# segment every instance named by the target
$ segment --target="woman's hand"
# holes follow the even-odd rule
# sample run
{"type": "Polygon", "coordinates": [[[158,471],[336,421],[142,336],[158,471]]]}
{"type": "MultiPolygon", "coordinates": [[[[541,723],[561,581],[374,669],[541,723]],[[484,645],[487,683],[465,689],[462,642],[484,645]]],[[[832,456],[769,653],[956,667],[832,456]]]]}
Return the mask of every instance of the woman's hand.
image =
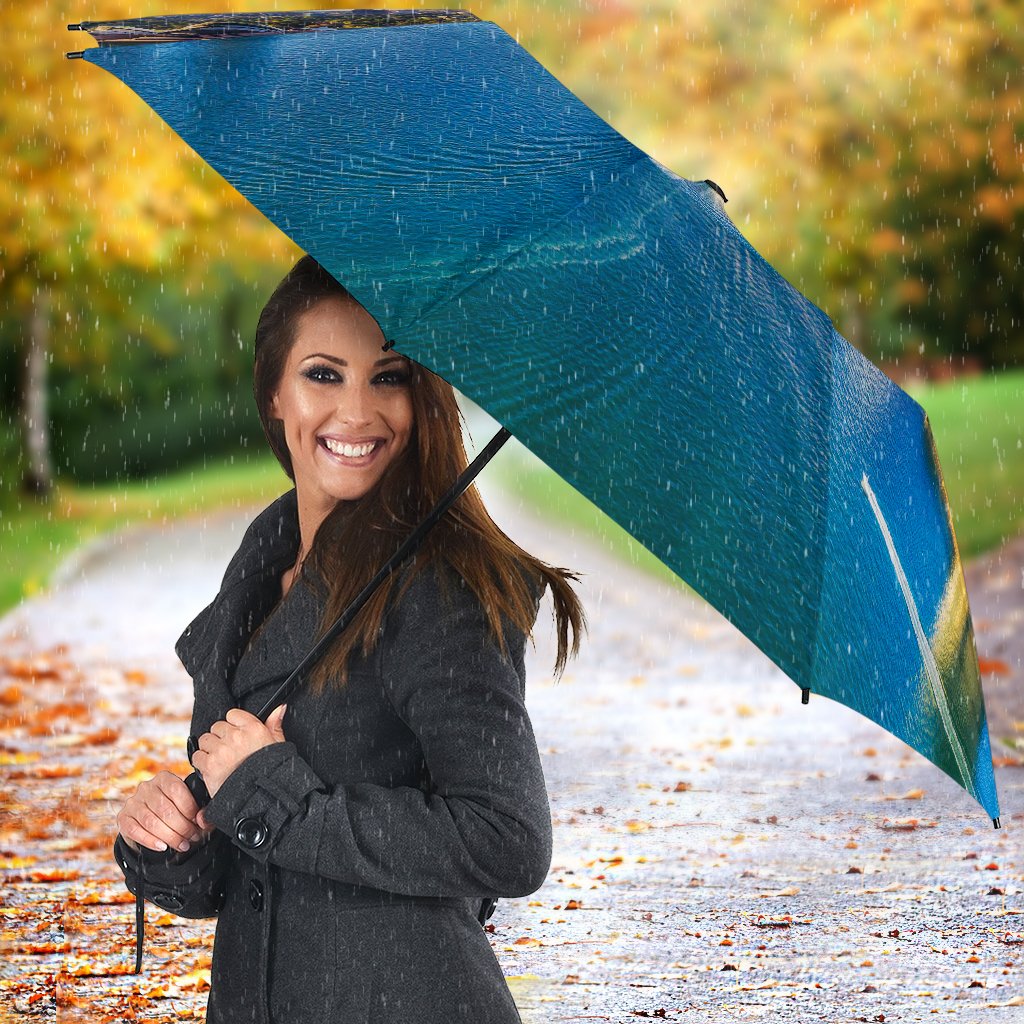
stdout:
{"type": "Polygon", "coordinates": [[[184,852],[190,848],[190,844],[203,839],[210,828],[205,828],[197,819],[199,808],[184,782],[169,771],[161,771],[151,779],[141,783],[117,815],[117,826],[122,836],[132,848],[138,850],[140,846],[156,851],[162,851],[171,848],[184,852]]]}
{"type": "MultiPolygon", "coordinates": [[[[228,711],[225,718],[213,724],[210,731],[199,736],[198,747],[192,758],[192,764],[201,774],[211,799],[235,768],[252,753],[265,746],[284,741],[282,721],[287,705],[281,705],[273,711],[264,725],[256,716],[236,707],[228,711]]],[[[205,822],[204,816],[200,821],[205,822]]]]}

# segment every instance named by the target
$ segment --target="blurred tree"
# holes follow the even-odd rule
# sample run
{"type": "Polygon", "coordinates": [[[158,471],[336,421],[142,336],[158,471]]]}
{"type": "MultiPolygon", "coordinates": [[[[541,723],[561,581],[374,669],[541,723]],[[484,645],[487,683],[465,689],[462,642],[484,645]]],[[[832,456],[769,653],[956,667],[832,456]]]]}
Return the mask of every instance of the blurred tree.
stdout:
{"type": "Polygon", "coordinates": [[[630,139],[686,178],[717,180],[731,200],[727,209],[765,258],[830,315],[845,336],[876,357],[970,354],[991,367],[1024,362],[1024,293],[1019,287],[1024,246],[1024,43],[1019,4],[987,0],[817,0],[813,4],[773,0],[754,5],[736,0],[586,0],[549,4],[528,13],[514,0],[489,5],[489,11],[580,97],[630,139]]]}
{"type": "Polygon", "coordinates": [[[828,183],[800,207],[796,232],[809,243],[796,265],[803,280],[817,275],[826,300],[848,337],[880,355],[973,357],[991,368],[1024,361],[1024,297],[1012,283],[1019,278],[1024,246],[1024,76],[1024,34],[1011,4],[913,0],[897,7],[877,2],[835,8],[814,45],[807,45],[795,70],[799,91],[810,99],[808,116],[815,129],[797,150],[828,183]]]}
{"type": "MultiPolygon", "coordinates": [[[[240,271],[292,253],[295,247],[231,188],[211,172],[143,102],[100,69],[65,60],[63,51],[90,45],[88,36],[68,34],[66,26],[83,13],[78,3],[4,5],[5,45],[0,53],[0,74],[9,85],[0,98],[0,160],[7,188],[0,190],[0,300],[6,322],[0,334],[13,349],[3,363],[19,371],[16,395],[22,429],[22,490],[44,497],[53,484],[47,395],[49,366],[73,364],[84,349],[106,350],[111,340],[133,332],[159,350],[174,349],[173,333],[133,308],[132,291],[125,293],[126,271],[156,277],[170,273],[187,286],[202,287],[211,258],[227,259],[240,271]]],[[[87,12],[95,20],[125,16],[123,4],[99,0],[87,12]]],[[[194,6],[207,10],[261,9],[262,4],[215,1],[194,6]]],[[[162,13],[164,5],[144,4],[132,16],[162,13]]],[[[111,372],[117,374],[117,342],[111,353],[111,372]]]]}

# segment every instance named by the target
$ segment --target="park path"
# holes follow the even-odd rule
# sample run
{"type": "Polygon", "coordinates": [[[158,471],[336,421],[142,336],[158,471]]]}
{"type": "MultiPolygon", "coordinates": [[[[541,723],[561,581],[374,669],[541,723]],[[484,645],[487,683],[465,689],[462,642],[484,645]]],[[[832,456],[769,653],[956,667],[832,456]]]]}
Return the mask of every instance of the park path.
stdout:
{"type": "MultiPolygon", "coordinates": [[[[821,698],[801,706],[798,689],[727,622],[681,587],[651,580],[572,531],[545,521],[482,480],[480,486],[494,519],[515,541],[550,563],[578,570],[590,629],[580,655],[556,684],[551,680],[556,644],[549,595],[545,597],[528,660],[528,704],[544,763],[555,826],[555,854],[548,881],[531,899],[499,901],[491,940],[526,1022],[671,1020],[916,1021],[952,1014],[959,1023],[1010,1024],[1024,1016],[1024,913],[1021,793],[1024,774],[1010,759],[996,770],[1004,817],[999,832],[966,794],[914,752],[854,712],[821,698]]],[[[8,778],[0,822],[4,943],[0,973],[0,1020],[160,1021],[202,1018],[212,922],[184,922],[148,908],[147,974],[131,976],[131,909],[108,851],[116,808],[138,781],[165,764],[183,773],[191,683],[172,650],[183,627],[215,595],[224,567],[255,507],[126,531],[69,563],[55,587],[0,619],[0,751],[8,778]]]]}

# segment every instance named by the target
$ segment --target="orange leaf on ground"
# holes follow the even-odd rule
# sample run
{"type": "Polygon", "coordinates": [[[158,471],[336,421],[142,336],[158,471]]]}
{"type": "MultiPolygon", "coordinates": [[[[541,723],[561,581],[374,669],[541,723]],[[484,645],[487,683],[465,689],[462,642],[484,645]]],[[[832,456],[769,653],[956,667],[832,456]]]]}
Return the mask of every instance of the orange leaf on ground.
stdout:
{"type": "Polygon", "coordinates": [[[887,830],[904,831],[911,831],[921,828],[931,828],[936,827],[937,821],[924,821],[912,818],[898,819],[890,819],[886,818],[880,823],[880,827],[887,830]]]}
{"type": "Polygon", "coordinates": [[[7,686],[2,690],[0,690],[0,703],[9,706],[13,705],[19,702],[23,696],[23,692],[20,686],[12,683],[7,686]]]}
{"type": "Polygon", "coordinates": [[[652,827],[650,823],[639,819],[628,819],[625,823],[627,831],[635,833],[646,831],[652,827]]]}
{"type": "Polygon", "coordinates": [[[209,968],[201,968],[179,977],[175,980],[178,987],[190,989],[197,991],[209,991],[211,972],[209,968]]]}
{"type": "Polygon", "coordinates": [[[980,672],[984,674],[999,675],[1009,675],[1010,669],[1005,661],[999,659],[980,657],[978,659],[980,672]]]}
{"type": "Polygon", "coordinates": [[[82,765],[39,764],[32,767],[11,772],[8,777],[13,780],[26,779],[53,779],[71,777],[80,777],[83,773],[82,765]]]}
{"type": "Polygon", "coordinates": [[[75,880],[81,877],[81,871],[74,869],[52,868],[31,871],[27,873],[27,877],[32,881],[41,882],[54,882],[75,880]]]}
{"type": "Polygon", "coordinates": [[[44,658],[39,657],[31,660],[19,659],[9,659],[4,666],[4,670],[7,674],[16,678],[34,681],[38,680],[59,678],[59,671],[55,666],[44,658]]]}
{"type": "Polygon", "coordinates": [[[106,727],[98,730],[85,736],[83,742],[88,745],[105,745],[115,742],[120,736],[120,732],[112,728],[106,727]]]}

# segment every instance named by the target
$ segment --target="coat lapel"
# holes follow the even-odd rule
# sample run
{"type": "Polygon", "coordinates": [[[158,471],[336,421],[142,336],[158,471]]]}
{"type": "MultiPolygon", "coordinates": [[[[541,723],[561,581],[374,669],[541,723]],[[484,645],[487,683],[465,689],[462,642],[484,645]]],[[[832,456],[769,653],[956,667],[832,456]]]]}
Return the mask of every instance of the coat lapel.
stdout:
{"type": "Polygon", "coordinates": [[[240,702],[232,692],[233,674],[252,633],[278,603],[280,576],[297,555],[299,540],[296,492],[294,488],[271,503],[248,527],[238,549],[228,565],[219,591],[214,600],[193,619],[176,642],[175,651],[194,681],[195,699],[192,732],[198,736],[240,702]]]}
{"type": "Polygon", "coordinates": [[[313,591],[301,577],[290,589],[285,597],[270,614],[269,618],[240,659],[230,687],[237,702],[244,703],[250,694],[266,689],[266,696],[289,676],[311,647],[319,619],[320,607],[313,591]]]}

